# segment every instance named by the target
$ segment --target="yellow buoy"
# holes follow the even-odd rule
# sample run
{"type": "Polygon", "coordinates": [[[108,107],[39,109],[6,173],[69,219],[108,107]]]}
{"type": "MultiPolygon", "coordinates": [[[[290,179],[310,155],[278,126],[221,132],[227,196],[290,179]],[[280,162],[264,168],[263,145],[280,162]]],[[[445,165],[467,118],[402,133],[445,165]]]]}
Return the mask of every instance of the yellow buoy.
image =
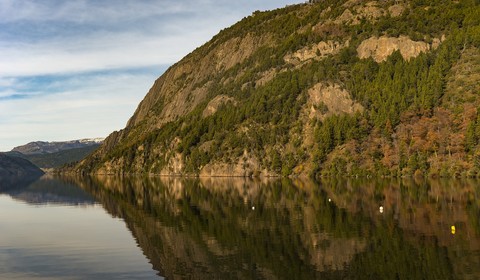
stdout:
{"type": "Polygon", "coordinates": [[[453,224],[451,227],[451,233],[454,235],[456,231],[456,228],[453,224]]]}

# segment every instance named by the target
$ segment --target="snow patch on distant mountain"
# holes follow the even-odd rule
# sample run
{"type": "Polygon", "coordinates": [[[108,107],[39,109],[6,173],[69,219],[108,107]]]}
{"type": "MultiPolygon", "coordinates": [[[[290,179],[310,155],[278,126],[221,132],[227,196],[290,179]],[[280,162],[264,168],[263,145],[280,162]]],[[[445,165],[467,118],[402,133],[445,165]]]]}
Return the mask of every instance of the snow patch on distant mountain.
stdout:
{"type": "Polygon", "coordinates": [[[76,140],[73,141],[78,141],[82,143],[93,143],[91,142],[99,144],[103,143],[103,142],[105,138],[88,138],[84,139],[76,140]]]}
{"type": "Polygon", "coordinates": [[[104,138],[87,138],[85,139],[76,140],[57,142],[49,142],[41,141],[31,142],[25,145],[19,146],[12,149],[12,152],[18,152],[27,155],[44,154],[55,153],[61,151],[73,149],[86,147],[88,146],[99,145],[103,142],[104,138]]]}

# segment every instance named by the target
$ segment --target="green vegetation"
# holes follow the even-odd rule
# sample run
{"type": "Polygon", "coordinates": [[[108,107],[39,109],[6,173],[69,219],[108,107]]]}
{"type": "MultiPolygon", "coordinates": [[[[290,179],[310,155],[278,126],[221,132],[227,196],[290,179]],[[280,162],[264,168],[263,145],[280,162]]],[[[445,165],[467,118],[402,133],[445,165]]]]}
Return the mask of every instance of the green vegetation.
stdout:
{"type": "Polygon", "coordinates": [[[4,153],[0,153],[0,188],[8,188],[10,184],[10,181],[14,182],[23,179],[27,179],[27,181],[31,178],[38,178],[44,174],[40,169],[29,161],[25,159],[13,156],[8,155],[4,153]]]}
{"type": "Polygon", "coordinates": [[[7,153],[13,156],[15,156],[27,159],[28,160],[37,166],[41,168],[59,168],[67,164],[71,164],[82,160],[86,157],[94,152],[101,145],[93,145],[81,148],[70,149],[57,152],[53,153],[39,154],[35,154],[25,155],[17,152],[7,153]]]}
{"type": "MultiPolygon", "coordinates": [[[[448,1],[444,0],[427,1],[413,0],[403,5],[405,9],[399,17],[391,17],[388,12],[373,20],[363,17],[358,24],[336,24],[334,20],[345,12],[344,1],[329,1],[291,6],[269,12],[257,12],[222,32],[187,57],[204,57],[230,39],[251,36],[261,38],[268,36],[269,44],[258,47],[250,56],[226,70],[209,73],[204,80],[195,82],[197,89],[209,83],[207,95],[192,111],[158,128],[144,123],[129,129],[122,140],[105,155],[98,154],[79,169],[95,171],[103,167],[106,161],[113,162],[118,173],[158,173],[169,168],[172,158],[179,153],[184,163],[182,173],[197,174],[209,163],[243,164],[253,157],[259,165],[244,167],[253,174],[266,170],[285,176],[307,173],[316,176],[362,176],[375,174],[385,176],[421,175],[444,176],[476,176],[480,168],[474,159],[480,158],[480,132],[477,109],[480,105],[478,79],[460,79],[464,70],[455,68],[465,62],[477,70],[480,62],[468,57],[480,57],[480,6],[477,0],[448,1]],[[404,59],[399,51],[394,52],[383,62],[377,63],[372,58],[362,59],[357,58],[357,48],[364,39],[381,35],[390,36],[408,35],[411,39],[430,43],[443,37],[439,46],[408,60],[404,59]],[[324,118],[308,119],[305,112],[309,101],[308,90],[318,83],[341,85],[366,110],[354,114],[330,113],[324,102],[317,105],[317,109],[324,114],[324,118]],[[339,53],[295,64],[286,62],[285,56],[303,48],[327,40],[349,43],[339,53]],[[205,117],[201,115],[211,99],[219,95],[225,95],[236,99],[236,105],[224,104],[212,115],[205,117]],[[276,75],[266,82],[259,82],[269,70],[276,75]],[[307,143],[309,125],[313,128],[313,143],[307,143]],[[455,89],[458,83],[468,94],[468,98],[455,89]],[[464,107],[466,103],[473,104],[474,109],[464,107]]],[[[158,115],[167,102],[160,98],[152,110],[158,115]]],[[[377,7],[386,11],[395,1],[377,2],[377,7]]],[[[188,75],[181,75],[178,82],[191,83],[188,75]]]]}

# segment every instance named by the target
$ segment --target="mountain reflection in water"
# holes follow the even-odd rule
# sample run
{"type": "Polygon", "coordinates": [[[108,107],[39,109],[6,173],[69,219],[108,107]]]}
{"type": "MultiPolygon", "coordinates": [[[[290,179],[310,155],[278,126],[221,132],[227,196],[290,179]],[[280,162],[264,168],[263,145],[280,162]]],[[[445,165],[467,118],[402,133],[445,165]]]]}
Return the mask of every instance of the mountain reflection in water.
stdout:
{"type": "Polygon", "coordinates": [[[110,214],[123,219],[155,269],[168,279],[428,279],[480,279],[480,206],[478,182],[462,180],[439,181],[389,180],[326,180],[320,183],[287,180],[265,181],[246,179],[220,179],[142,178],[95,177],[71,179],[96,198],[110,214]]]}
{"type": "Polygon", "coordinates": [[[8,180],[4,180],[0,186],[0,194],[6,194],[15,199],[31,204],[48,204],[71,205],[93,205],[95,202],[94,198],[83,190],[79,188],[77,184],[73,183],[69,183],[63,180],[45,174],[42,178],[34,177],[9,177],[8,180]]]}

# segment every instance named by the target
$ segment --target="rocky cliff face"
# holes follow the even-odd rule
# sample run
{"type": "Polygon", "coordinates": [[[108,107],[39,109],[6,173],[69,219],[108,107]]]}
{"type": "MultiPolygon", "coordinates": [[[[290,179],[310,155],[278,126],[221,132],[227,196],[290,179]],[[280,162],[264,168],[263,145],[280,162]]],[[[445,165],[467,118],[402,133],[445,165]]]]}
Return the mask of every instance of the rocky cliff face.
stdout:
{"type": "Polygon", "coordinates": [[[347,40],[346,42],[342,43],[334,41],[320,42],[317,44],[303,48],[291,54],[289,54],[284,58],[287,63],[297,64],[307,61],[311,59],[320,59],[325,58],[332,55],[337,54],[345,47],[348,47],[349,41],[347,40]]]}
{"type": "Polygon", "coordinates": [[[206,99],[207,95],[211,90],[212,84],[211,80],[217,77],[222,77],[224,73],[236,65],[243,62],[252,55],[254,51],[266,46],[272,42],[272,38],[267,34],[260,34],[256,35],[248,33],[243,37],[235,37],[221,43],[216,40],[210,42],[204,47],[209,49],[207,54],[203,56],[200,51],[194,52],[172,67],[159,79],[155,83],[145,98],[140,104],[132,117],[127,124],[126,130],[133,129],[141,123],[145,121],[149,127],[158,128],[165,124],[189,113],[197,106],[206,99]]]}
{"type": "MultiPolygon", "coordinates": [[[[447,80],[456,73],[451,71],[466,49],[476,51],[480,44],[478,14],[478,6],[467,1],[438,1],[430,3],[415,1],[329,1],[325,0],[296,5],[268,12],[257,12],[221,32],[205,44],[168,69],[153,85],[123,130],[111,134],[99,150],[76,167],[77,172],[114,173],[143,173],[169,175],[240,176],[302,175],[326,173],[367,174],[383,168],[391,174],[427,173],[435,157],[452,153],[451,146],[460,147],[453,152],[456,164],[468,162],[474,157],[480,135],[469,136],[471,149],[467,147],[466,130],[475,117],[480,100],[473,96],[469,101],[476,108],[460,123],[457,117],[448,118],[447,125],[454,131],[461,131],[462,137],[438,145],[440,150],[421,148],[410,143],[403,130],[413,115],[429,117],[440,109],[444,94],[449,91],[447,80]],[[351,164],[343,164],[351,159],[352,151],[361,159],[351,164]],[[422,163],[407,160],[415,154],[422,163]]],[[[459,114],[450,107],[449,115],[459,114]]]]}
{"type": "Polygon", "coordinates": [[[358,46],[357,50],[359,58],[363,59],[371,57],[377,62],[385,61],[394,51],[399,51],[403,58],[406,60],[416,57],[421,53],[426,53],[432,49],[435,49],[440,44],[440,39],[435,38],[431,44],[420,41],[414,41],[405,36],[400,36],[399,38],[383,37],[378,38],[374,37],[368,39],[364,41],[358,46]]]}

